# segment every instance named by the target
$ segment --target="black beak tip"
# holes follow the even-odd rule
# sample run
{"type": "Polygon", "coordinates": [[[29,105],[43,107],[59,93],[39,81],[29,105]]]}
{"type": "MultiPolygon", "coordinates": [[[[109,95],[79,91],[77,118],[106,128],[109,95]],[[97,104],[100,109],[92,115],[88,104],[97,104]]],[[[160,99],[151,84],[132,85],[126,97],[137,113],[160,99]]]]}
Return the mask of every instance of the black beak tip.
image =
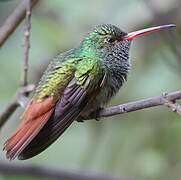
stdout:
{"type": "Polygon", "coordinates": [[[168,27],[176,27],[176,24],[169,24],[168,27]]]}

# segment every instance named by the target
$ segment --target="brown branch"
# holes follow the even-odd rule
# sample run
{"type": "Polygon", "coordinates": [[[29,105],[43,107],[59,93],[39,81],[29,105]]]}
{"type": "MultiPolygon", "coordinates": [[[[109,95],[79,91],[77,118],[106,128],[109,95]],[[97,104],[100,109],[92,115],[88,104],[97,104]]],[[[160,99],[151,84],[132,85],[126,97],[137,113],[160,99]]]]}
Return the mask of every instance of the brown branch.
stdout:
{"type": "Polygon", "coordinates": [[[31,0],[27,0],[28,3],[25,5],[27,5],[26,10],[26,16],[24,28],[24,37],[23,41],[24,51],[23,62],[23,66],[21,78],[21,83],[20,81],[21,86],[26,86],[28,83],[27,79],[28,71],[28,59],[29,55],[30,41],[30,31],[31,25],[30,21],[31,15],[31,9],[33,1],[31,0]]]}
{"type": "MultiPolygon", "coordinates": [[[[141,100],[124,104],[119,105],[108,108],[106,108],[100,111],[99,114],[96,115],[96,118],[94,112],[89,118],[85,119],[79,119],[79,121],[84,120],[91,120],[91,119],[107,117],[125,113],[131,112],[157,106],[167,106],[171,107],[173,111],[178,113],[179,115],[181,111],[181,107],[180,105],[175,103],[175,105],[173,106],[167,104],[168,101],[175,101],[181,99],[181,91],[175,91],[177,92],[167,93],[169,94],[165,93],[163,95],[151,98],[141,100]]],[[[17,103],[24,107],[26,106],[27,102],[25,96],[19,96],[19,98],[16,98],[16,102],[13,97],[13,99],[7,106],[0,115],[0,129],[4,123],[14,111],[13,110],[17,103]],[[24,99],[25,97],[25,102],[21,99],[24,99]]],[[[26,92],[30,92],[33,90],[34,86],[35,85],[30,85],[23,91],[26,92]]]]}
{"type": "Polygon", "coordinates": [[[172,111],[178,113],[180,116],[181,114],[181,105],[177,103],[173,102],[175,101],[170,101],[166,99],[164,105],[169,108],[171,108],[172,111]]]}
{"type": "Polygon", "coordinates": [[[28,85],[28,86],[20,88],[21,89],[18,89],[15,95],[12,99],[6,106],[4,109],[0,114],[0,128],[1,128],[11,115],[12,115],[19,105],[24,106],[28,102],[24,102],[25,100],[25,96],[23,94],[31,92],[34,88],[34,85],[28,85]]]}
{"type": "MultiPolygon", "coordinates": [[[[169,94],[164,93],[164,95],[159,96],[151,98],[141,100],[124,104],[116,106],[110,107],[111,108],[106,108],[100,111],[99,114],[96,115],[96,118],[105,117],[107,117],[120,114],[126,113],[143,109],[156,106],[165,105],[165,98],[169,101],[175,101],[179,99],[181,99],[181,91],[175,91],[177,92],[167,93],[169,94]]],[[[95,117],[95,115],[93,113],[92,115],[89,119],[85,119],[85,120],[94,119],[95,117]]]]}
{"type": "MultiPolygon", "coordinates": [[[[26,9],[28,2],[27,0],[23,0],[20,4],[14,11],[7,19],[4,23],[0,29],[0,48],[7,39],[14,31],[20,23],[24,18],[25,17],[26,9]]],[[[39,1],[37,0],[32,0],[33,4],[32,2],[31,7],[32,7],[39,1]]]]}
{"type": "Polygon", "coordinates": [[[71,171],[59,169],[51,168],[35,165],[21,165],[15,164],[15,165],[7,163],[0,162],[0,172],[1,174],[10,175],[15,175],[13,174],[31,176],[49,179],[55,179],[74,180],[133,180],[133,178],[121,177],[123,178],[118,177],[114,177],[106,174],[100,175],[102,174],[88,173],[87,173],[80,171],[71,170],[71,171]]]}
{"type": "Polygon", "coordinates": [[[4,125],[8,118],[12,115],[19,105],[17,101],[16,95],[14,98],[13,96],[13,98],[6,106],[2,111],[0,114],[0,128],[4,125]]]}
{"type": "MultiPolygon", "coordinates": [[[[31,85],[27,86],[28,84],[27,78],[28,68],[28,59],[30,44],[30,40],[29,42],[31,23],[30,25],[31,9],[32,5],[37,1],[34,0],[25,0],[20,5],[8,19],[5,24],[5,27],[3,26],[0,30],[0,34],[2,29],[7,30],[6,28],[11,26],[6,26],[8,24],[13,24],[14,21],[18,21],[18,22],[22,20],[21,18],[24,18],[24,14],[26,10],[26,16],[24,28],[24,40],[23,44],[24,48],[23,65],[21,77],[20,87],[17,91],[13,98],[0,114],[0,128],[1,128],[11,115],[12,115],[19,105],[24,106],[25,103],[23,101],[27,98],[24,96],[28,96],[29,92],[30,92],[34,89],[34,85],[31,85]],[[16,18],[15,20],[14,17],[10,17],[13,15],[17,17],[16,18]],[[21,89],[24,88],[24,91],[21,89]],[[27,88],[28,86],[28,90],[27,88]]],[[[6,36],[8,34],[2,34],[6,36]]],[[[1,44],[1,40],[0,38],[0,42],[1,44]]],[[[14,28],[16,27],[15,25],[14,28]]]]}

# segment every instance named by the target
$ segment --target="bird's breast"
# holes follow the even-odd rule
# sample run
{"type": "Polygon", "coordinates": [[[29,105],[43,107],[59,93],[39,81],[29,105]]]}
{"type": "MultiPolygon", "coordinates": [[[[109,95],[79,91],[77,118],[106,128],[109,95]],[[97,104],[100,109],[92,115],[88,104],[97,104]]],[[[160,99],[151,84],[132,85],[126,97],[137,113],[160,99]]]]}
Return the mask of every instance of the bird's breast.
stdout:
{"type": "Polygon", "coordinates": [[[113,96],[118,92],[123,83],[126,79],[127,78],[127,74],[119,73],[121,72],[111,71],[106,71],[106,78],[104,83],[102,87],[100,87],[100,89],[94,98],[90,99],[84,110],[81,114],[84,116],[85,115],[87,115],[97,110],[101,107],[101,108],[110,101],[113,96]]]}

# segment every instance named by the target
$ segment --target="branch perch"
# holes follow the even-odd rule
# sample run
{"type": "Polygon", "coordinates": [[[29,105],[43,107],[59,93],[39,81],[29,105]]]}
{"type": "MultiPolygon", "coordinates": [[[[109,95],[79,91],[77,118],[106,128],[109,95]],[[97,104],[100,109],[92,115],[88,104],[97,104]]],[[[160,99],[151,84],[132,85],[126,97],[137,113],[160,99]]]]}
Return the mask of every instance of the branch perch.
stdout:
{"type": "Polygon", "coordinates": [[[171,108],[172,111],[178,113],[180,116],[181,114],[181,105],[177,103],[176,103],[173,101],[166,100],[164,105],[169,108],[171,108]]]}
{"type": "MultiPolygon", "coordinates": [[[[116,115],[130,112],[140,110],[147,108],[158,106],[164,106],[169,107],[175,112],[179,114],[181,114],[181,105],[180,105],[177,103],[172,104],[167,102],[172,102],[181,99],[181,91],[175,91],[177,92],[167,93],[163,93],[163,95],[151,98],[149,98],[137,101],[119,105],[108,108],[106,108],[100,111],[99,114],[96,115],[96,118],[100,118],[112,116],[116,115]]],[[[18,106],[17,103],[18,101],[13,99],[12,102],[9,103],[5,109],[0,115],[0,129],[4,123],[14,111],[12,113],[11,111],[13,110],[14,106],[18,106]],[[10,114],[9,116],[9,112],[10,110],[10,114]]],[[[88,120],[95,119],[95,115],[93,114],[87,119],[80,119],[83,120],[88,120]]],[[[27,89],[28,92],[32,91],[34,87],[33,85],[29,85],[29,90],[27,89]]],[[[18,103],[23,104],[23,108],[25,106],[27,102],[24,102],[20,103],[20,102],[18,103]]]]}
{"type": "MultiPolygon", "coordinates": [[[[166,101],[166,100],[171,101],[175,101],[179,99],[181,99],[181,91],[175,91],[177,92],[168,93],[164,93],[163,95],[151,98],[141,100],[124,104],[116,106],[110,107],[111,108],[106,108],[100,111],[98,115],[96,115],[97,119],[98,118],[107,117],[120,114],[126,113],[143,109],[156,106],[165,105],[166,101]]],[[[95,116],[95,115],[91,115],[93,116],[88,119],[83,119],[85,120],[89,120],[95,118],[95,116]]],[[[177,109],[176,113],[178,111],[177,109]]]]}

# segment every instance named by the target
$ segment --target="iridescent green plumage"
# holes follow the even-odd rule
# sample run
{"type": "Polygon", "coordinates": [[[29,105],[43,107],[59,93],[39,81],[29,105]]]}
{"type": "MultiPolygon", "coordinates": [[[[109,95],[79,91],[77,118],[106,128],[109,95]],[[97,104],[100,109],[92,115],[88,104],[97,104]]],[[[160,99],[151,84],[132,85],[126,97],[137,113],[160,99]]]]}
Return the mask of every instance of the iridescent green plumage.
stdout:
{"type": "Polygon", "coordinates": [[[104,68],[100,65],[98,60],[85,57],[72,57],[72,55],[67,57],[66,58],[61,55],[52,61],[47,70],[43,76],[37,89],[36,88],[36,93],[37,101],[39,101],[43,100],[46,96],[51,96],[56,99],[60,98],[63,92],[63,91],[70,81],[75,77],[77,80],[77,84],[79,85],[88,92],[91,92],[96,85],[98,85],[99,77],[101,80],[101,78],[104,74],[104,68]]]}
{"type": "Polygon", "coordinates": [[[5,156],[11,160],[17,157],[20,159],[28,159],[40,153],[53,143],[72,123],[74,120],[81,121],[82,119],[91,117],[92,113],[96,114],[96,112],[102,108],[120,88],[122,86],[123,82],[127,80],[127,76],[130,69],[129,51],[131,42],[133,38],[146,33],[176,26],[172,24],[154,27],[133,32],[129,34],[125,33],[115,26],[108,24],[98,26],[85,36],[83,40],[78,47],[62,54],[53,59],[44,74],[29,105],[21,116],[24,120],[7,141],[5,144],[4,148],[7,152],[5,156]]]}
{"type": "Polygon", "coordinates": [[[78,47],[59,55],[53,59],[42,77],[31,102],[26,109],[22,116],[25,120],[21,124],[8,140],[4,148],[7,152],[7,158],[14,159],[17,155],[19,159],[28,159],[40,153],[55,141],[70,125],[75,120],[79,121],[83,118],[87,117],[91,114],[102,108],[119,89],[124,81],[125,81],[130,67],[129,56],[130,41],[128,40],[123,41],[122,36],[127,35],[116,27],[112,25],[102,25],[97,27],[92,32],[88,33],[78,47]]]}
{"type": "MultiPolygon", "coordinates": [[[[116,27],[112,25],[99,25],[94,30],[87,34],[82,42],[78,48],[73,49],[58,56],[52,61],[44,74],[36,91],[37,101],[41,101],[45,96],[51,96],[57,99],[61,97],[63,91],[72,78],[75,77],[78,85],[82,86],[88,93],[97,88],[101,89],[100,85],[98,85],[103,78],[106,72],[107,79],[106,77],[107,87],[110,82],[110,86],[118,86],[122,84],[126,78],[130,66],[129,59],[129,51],[130,41],[121,41],[121,37],[126,34],[116,27]],[[105,43],[105,38],[111,38],[118,42],[114,43],[105,43]],[[115,72],[118,74],[114,77],[111,77],[115,72]],[[86,76],[86,74],[89,78],[85,80],[86,76]],[[120,62],[122,58],[125,61],[120,62]],[[114,78],[119,75],[116,79],[114,78]],[[121,71],[117,73],[116,71],[121,71]]],[[[106,96],[110,93],[105,90],[101,92],[103,92],[106,96]]],[[[106,90],[109,91],[110,87],[106,90]]]]}

